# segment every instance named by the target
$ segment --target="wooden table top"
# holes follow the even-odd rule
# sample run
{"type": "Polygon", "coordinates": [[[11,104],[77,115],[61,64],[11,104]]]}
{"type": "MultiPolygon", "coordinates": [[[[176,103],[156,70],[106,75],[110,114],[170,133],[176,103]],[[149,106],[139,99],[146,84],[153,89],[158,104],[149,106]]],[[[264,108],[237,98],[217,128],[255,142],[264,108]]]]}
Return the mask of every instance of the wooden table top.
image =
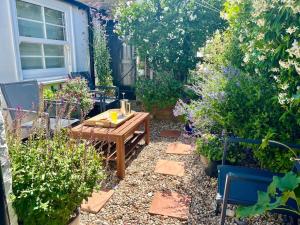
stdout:
{"type": "Polygon", "coordinates": [[[142,122],[149,118],[149,113],[143,112],[136,112],[134,116],[130,119],[128,120],[118,127],[114,128],[107,128],[88,126],[81,124],[73,128],[72,128],[70,133],[73,138],[95,139],[101,139],[111,141],[116,141],[117,138],[122,137],[125,139],[129,137],[132,133],[134,131],[140,126],[142,122]]]}

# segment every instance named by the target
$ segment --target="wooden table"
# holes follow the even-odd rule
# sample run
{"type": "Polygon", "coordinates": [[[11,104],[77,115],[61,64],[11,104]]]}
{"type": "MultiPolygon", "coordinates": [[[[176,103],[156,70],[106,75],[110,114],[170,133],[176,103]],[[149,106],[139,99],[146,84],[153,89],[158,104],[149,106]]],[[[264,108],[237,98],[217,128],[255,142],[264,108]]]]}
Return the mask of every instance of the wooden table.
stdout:
{"type": "Polygon", "coordinates": [[[122,179],[125,175],[125,155],[133,150],[140,141],[144,138],[146,146],[150,141],[150,131],[149,122],[150,118],[149,113],[141,112],[136,112],[134,116],[118,127],[116,128],[110,128],[94,127],[88,126],[81,124],[71,129],[70,135],[74,138],[78,138],[87,140],[98,141],[103,141],[112,142],[116,144],[116,151],[110,155],[110,158],[115,159],[117,163],[117,176],[122,179]],[[139,131],[141,126],[145,127],[143,131],[139,131]]]}

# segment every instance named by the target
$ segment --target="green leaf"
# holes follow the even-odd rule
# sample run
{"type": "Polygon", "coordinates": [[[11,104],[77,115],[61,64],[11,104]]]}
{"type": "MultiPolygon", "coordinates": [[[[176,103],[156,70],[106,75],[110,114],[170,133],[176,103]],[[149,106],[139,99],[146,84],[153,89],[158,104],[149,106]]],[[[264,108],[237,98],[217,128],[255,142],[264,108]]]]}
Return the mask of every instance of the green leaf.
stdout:
{"type": "Polygon", "coordinates": [[[299,180],[296,174],[292,172],[288,172],[285,176],[281,178],[277,177],[273,180],[280,191],[284,192],[285,191],[291,191],[298,187],[300,183],[300,178],[299,180]]]}

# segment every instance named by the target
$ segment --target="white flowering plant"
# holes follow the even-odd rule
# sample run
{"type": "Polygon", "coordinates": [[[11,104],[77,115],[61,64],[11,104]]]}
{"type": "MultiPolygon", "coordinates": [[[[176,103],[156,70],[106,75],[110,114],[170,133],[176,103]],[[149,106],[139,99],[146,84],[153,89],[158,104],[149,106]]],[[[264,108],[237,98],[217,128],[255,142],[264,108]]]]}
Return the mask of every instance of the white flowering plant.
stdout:
{"type": "Polygon", "coordinates": [[[293,96],[300,87],[300,22],[299,18],[300,14],[300,3],[296,0],[247,0],[243,1],[235,0],[228,0],[225,5],[225,10],[223,14],[224,18],[228,19],[230,26],[233,31],[239,38],[239,48],[244,52],[243,63],[243,68],[253,74],[264,75],[269,77],[275,81],[279,93],[277,97],[280,104],[288,110],[289,107],[293,106],[295,102],[293,96]]]}
{"type": "MultiPolygon", "coordinates": [[[[166,71],[175,75],[178,80],[185,80],[189,70],[194,68],[197,62],[196,53],[198,48],[203,45],[207,37],[211,35],[216,29],[224,27],[224,20],[221,19],[217,10],[212,10],[195,1],[181,0],[146,0],[144,1],[134,2],[130,4],[120,4],[116,11],[115,16],[118,23],[115,31],[131,44],[135,46],[138,54],[152,69],[166,71]]],[[[207,0],[206,2],[215,8],[220,9],[222,5],[222,1],[218,0],[207,0]]]]}

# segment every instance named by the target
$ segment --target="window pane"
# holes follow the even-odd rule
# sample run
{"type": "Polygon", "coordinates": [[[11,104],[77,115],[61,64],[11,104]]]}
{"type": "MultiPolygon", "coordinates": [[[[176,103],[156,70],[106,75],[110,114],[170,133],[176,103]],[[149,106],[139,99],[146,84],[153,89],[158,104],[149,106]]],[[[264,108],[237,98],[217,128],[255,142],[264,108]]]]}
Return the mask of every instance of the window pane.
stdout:
{"type": "Polygon", "coordinates": [[[64,56],[64,46],[62,45],[47,45],[45,44],[44,46],[45,56],[64,56]]]}
{"type": "Polygon", "coordinates": [[[55,58],[57,57],[46,57],[46,68],[64,68],[65,66],[64,59],[63,57],[57,58],[59,57],[55,58]]]}
{"type": "Polygon", "coordinates": [[[44,8],[45,15],[45,19],[46,23],[50,23],[58,25],[63,25],[64,27],[64,13],[59,11],[47,8],[44,8]]]}
{"type": "Polygon", "coordinates": [[[22,68],[23,70],[32,69],[43,69],[43,65],[42,58],[40,57],[21,57],[21,62],[22,68]]]}
{"type": "Polygon", "coordinates": [[[43,24],[35,22],[27,21],[19,19],[18,22],[19,28],[19,32],[20,36],[32,37],[39,38],[44,38],[43,28],[43,24]]]}
{"type": "Polygon", "coordinates": [[[20,45],[20,52],[21,56],[42,56],[42,48],[41,44],[37,44],[27,43],[22,42],[20,45]]]}
{"type": "Polygon", "coordinates": [[[55,26],[51,25],[46,25],[47,35],[47,39],[60,40],[65,40],[64,28],[62,27],[55,26]]]}
{"type": "Polygon", "coordinates": [[[16,3],[17,7],[17,13],[18,17],[20,17],[35,20],[42,21],[42,11],[40,6],[33,4],[18,0],[17,1],[16,3]]]}

